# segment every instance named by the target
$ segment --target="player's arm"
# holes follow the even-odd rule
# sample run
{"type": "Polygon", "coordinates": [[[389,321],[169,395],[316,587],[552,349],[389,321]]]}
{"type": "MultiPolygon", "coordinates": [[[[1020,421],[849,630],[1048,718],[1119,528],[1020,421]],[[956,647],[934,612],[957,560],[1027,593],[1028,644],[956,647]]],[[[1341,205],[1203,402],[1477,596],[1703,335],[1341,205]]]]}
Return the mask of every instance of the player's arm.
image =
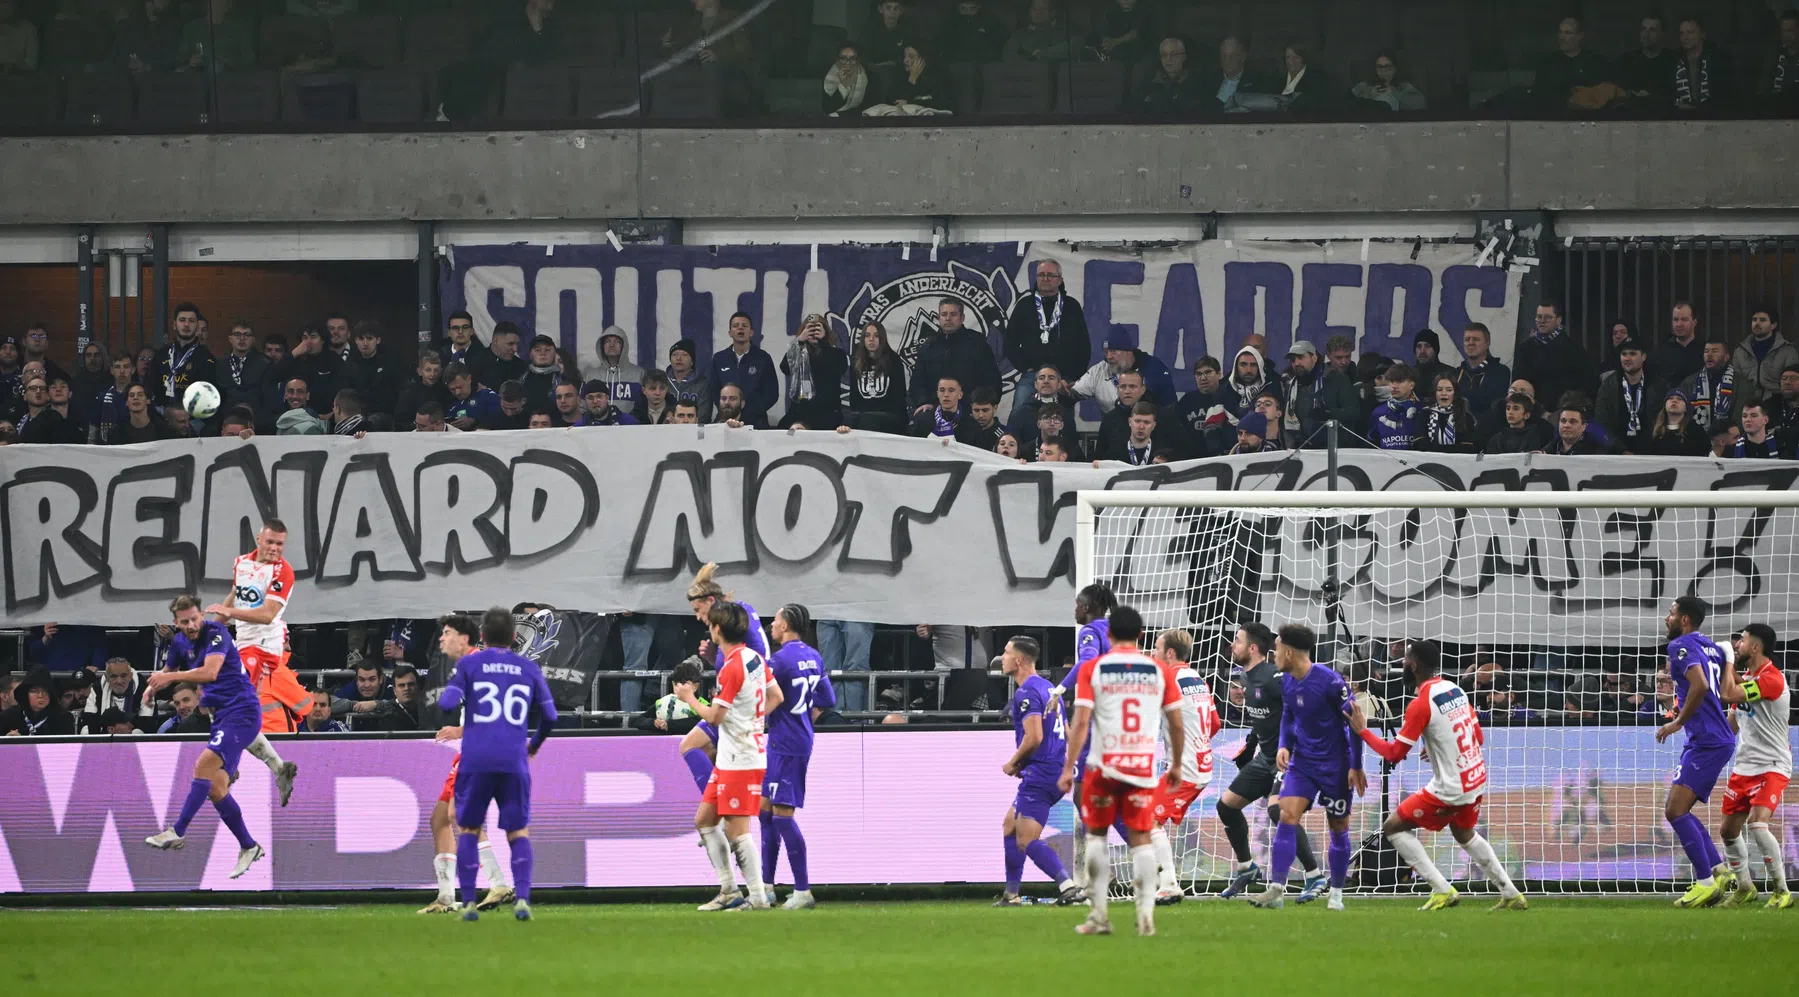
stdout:
{"type": "Polygon", "coordinates": [[[534,757],[557,723],[559,716],[546,680],[539,669],[533,669],[532,677],[536,702],[539,712],[539,720],[538,725],[528,745],[528,757],[534,757]]]}
{"type": "Polygon", "coordinates": [[[273,623],[280,613],[285,604],[285,600],[272,595],[267,598],[262,606],[255,609],[240,609],[231,604],[234,597],[229,597],[226,603],[215,604],[207,608],[206,612],[220,619],[256,625],[267,625],[273,623]]]}
{"type": "Polygon", "coordinates": [[[825,709],[836,709],[839,705],[829,676],[821,671],[818,687],[814,690],[813,701],[813,707],[810,712],[812,718],[815,722],[825,709]]]}
{"type": "MultiPolygon", "coordinates": [[[[465,694],[463,687],[465,683],[465,675],[462,665],[459,661],[455,670],[441,692],[438,705],[440,710],[446,713],[455,713],[462,704],[465,694]]],[[[460,728],[457,735],[460,736],[460,728]]]]}
{"type": "Polygon", "coordinates": [[[1080,703],[1075,706],[1068,735],[1068,749],[1062,774],[1059,780],[1059,786],[1064,793],[1073,787],[1073,774],[1076,761],[1080,757],[1085,748],[1092,715],[1091,703],[1080,703]]]}
{"type": "Polygon", "coordinates": [[[217,680],[226,656],[221,652],[214,652],[204,656],[199,667],[178,671],[162,671],[151,673],[146,684],[151,692],[180,683],[208,684],[217,680]]]}
{"type": "Polygon", "coordinates": [[[1182,697],[1172,671],[1164,668],[1164,697],[1162,708],[1165,717],[1170,763],[1165,777],[1167,785],[1171,788],[1180,784],[1187,733],[1184,728],[1184,721],[1180,709],[1182,697]]]}
{"type": "Polygon", "coordinates": [[[1038,711],[1027,714],[1023,721],[1023,736],[1014,754],[1001,768],[1007,775],[1016,776],[1025,763],[1041,744],[1043,740],[1043,717],[1037,704],[1032,704],[1038,711]]]}
{"type": "Polygon", "coordinates": [[[715,726],[721,725],[728,712],[728,704],[733,701],[741,690],[745,675],[741,663],[734,661],[724,661],[718,668],[716,693],[710,702],[699,700],[693,688],[687,688],[678,693],[680,700],[693,710],[700,719],[715,726]]]}
{"type": "Polygon", "coordinates": [[[1705,669],[1699,664],[1692,664],[1686,670],[1688,689],[1687,694],[1676,717],[1657,731],[1656,737],[1658,744],[1682,729],[1697,712],[1706,694],[1710,689],[1705,673],[1705,669]]]}
{"type": "Polygon", "coordinates": [[[771,714],[785,702],[785,695],[780,682],[776,681],[771,681],[766,684],[764,714],[771,714]]]}
{"type": "Polygon", "coordinates": [[[1296,735],[1297,727],[1297,720],[1295,712],[1291,707],[1283,708],[1282,713],[1276,760],[1277,769],[1285,771],[1296,735]]]}
{"type": "Polygon", "coordinates": [[[1430,706],[1421,692],[1408,705],[1401,730],[1393,741],[1387,741],[1365,726],[1359,709],[1351,714],[1351,728],[1357,732],[1361,743],[1366,744],[1390,764],[1396,765],[1405,759],[1422,734],[1428,721],[1430,706]]]}

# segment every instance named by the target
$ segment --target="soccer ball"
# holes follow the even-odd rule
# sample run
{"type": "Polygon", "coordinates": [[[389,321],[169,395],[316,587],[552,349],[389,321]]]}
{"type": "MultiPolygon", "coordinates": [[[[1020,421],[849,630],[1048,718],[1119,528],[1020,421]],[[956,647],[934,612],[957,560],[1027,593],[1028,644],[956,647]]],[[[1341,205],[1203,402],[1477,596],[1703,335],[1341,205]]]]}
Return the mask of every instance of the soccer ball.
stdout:
{"type": "Polygon", "coordinates": [[[183,406],[193,418],[204,420],[214,414],[220,406],[222,400],[219,390],[210,382],[198,381],[188,386],[183,395],[183,406]]]}
{"type": "Polygon", "coordinates": [[[689,706],[680,700],[673,694],[669,694],[657,699],[654,705],[655,717],[665,722],[677,721],[695,717],[699,715],[689,706]]]}

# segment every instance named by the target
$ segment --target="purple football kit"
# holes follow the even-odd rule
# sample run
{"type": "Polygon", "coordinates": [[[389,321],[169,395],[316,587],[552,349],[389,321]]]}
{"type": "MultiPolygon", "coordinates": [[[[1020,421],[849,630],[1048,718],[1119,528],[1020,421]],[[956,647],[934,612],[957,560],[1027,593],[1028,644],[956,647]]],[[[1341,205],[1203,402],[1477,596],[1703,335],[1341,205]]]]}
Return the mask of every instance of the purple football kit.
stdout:
{"type": "MultiPolygon", "coordinates": [[[[1685,741],[1672,784],[1690,788],[1698,801],[1705,802],[1734,754],[1736,740],[1718,695],[1725,652],[1706,635],[1695,631],[1670,640],[1667,653],[1678,713],[1695,693],[1689,674],[1690,668],[1699,667],[1706,685],[1696,711],[1684,725],[1685,741]]],[[[1699,817],[1689,812],[1669,821],[1699,879],[1707,877],[1724,860],[1699,817]]]]}
{"type": "MultiPolygon", "coordinates": [[[[1303,679],[1283,675],[1280,747],[1289,751],[1289,762],[1280,792],[1280,799],[1295,797],[1321,804],[1329,818],[1345,818],[1350,814],[1352,799],[1348,773],[1362,769],[1363,743],[1350,729],[1347,720],[1354,698],[1343,676],[1326,666],[1313,662],[1303,679]]],[[[1284,884],[1298,852],[1297,825],[1282,822],[1276,827],[1271,854],[1270,882],[1284,884]]],[[[1351,855],[1349,831],[1331,830],[1328,856],[1331,888],[1341,890],[1346,883],[1351,855]]]]}
{"type": "MultiPolygon", "coordinates": [[[[801,809],[805,804],[807,771],[815,739],[811,710],[834,708],[838,702],[818,651],[797,638],[781,646],[768,660],[770,681],[778,685],[784,697],[781,705],[768,715],[768,750],[762,797],[767,805],[760,815],[763,881],[773,885],[781,847],[786,847],[795,890],[805,893],[810,889],[806,844],[794,815],[774,813],[773,807],[801,809]]],[[[759,624],[751,630],[752,639],[761,636],[759,624]]]]}

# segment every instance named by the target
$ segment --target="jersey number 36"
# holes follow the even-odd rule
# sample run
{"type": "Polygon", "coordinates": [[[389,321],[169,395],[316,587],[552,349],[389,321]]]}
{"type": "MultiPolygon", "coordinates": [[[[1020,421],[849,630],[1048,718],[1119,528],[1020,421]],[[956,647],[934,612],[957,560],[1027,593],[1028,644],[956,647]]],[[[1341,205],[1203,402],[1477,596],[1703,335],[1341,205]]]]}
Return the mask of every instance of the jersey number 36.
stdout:
{"type": "Polygon", "coordinates": [[[490,682],[475,682],[472,688],[477,699],[477,708],[470,720],[474,723],[487,723],[495,721],[503,715],[506,723],[519,727],[525,723],[530,705],[531,691],[527,685],[512,685],[507,687],[503,704],[500,698],[498,684],[490,682]]]}

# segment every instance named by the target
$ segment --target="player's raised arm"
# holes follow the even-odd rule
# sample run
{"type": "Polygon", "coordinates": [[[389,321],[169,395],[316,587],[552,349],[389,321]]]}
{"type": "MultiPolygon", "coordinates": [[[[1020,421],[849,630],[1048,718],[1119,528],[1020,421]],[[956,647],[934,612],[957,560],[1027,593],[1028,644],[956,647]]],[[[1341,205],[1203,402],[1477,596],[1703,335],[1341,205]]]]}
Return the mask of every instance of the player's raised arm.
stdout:
{"type": "Polygon", "coordinates": [[[1720,699],[1727,704],[1742,705],[1761,699],[1755,678],[1740,680],[1735,667],[1734,655],[1729,655],[1726,659],[1721,675],[1718,693],[1720,699]]]}
{"type": "Polygon", "coordinates": [[[152,692],[164,687],[180,683],[210,684],[218,679],[225,661],[225,655],[221,652],[206,654],[198,667],[180,671],[162,671],[153,673],[150,677],[148,683],[152,692]]]}
{"type": "Polygon", "coordinates": [[[441,693],[438,706],[445,713],[455,713],[460,707],[465,695],[463,687],[466,683],[466,676],[460,660],[441,693]]]}

